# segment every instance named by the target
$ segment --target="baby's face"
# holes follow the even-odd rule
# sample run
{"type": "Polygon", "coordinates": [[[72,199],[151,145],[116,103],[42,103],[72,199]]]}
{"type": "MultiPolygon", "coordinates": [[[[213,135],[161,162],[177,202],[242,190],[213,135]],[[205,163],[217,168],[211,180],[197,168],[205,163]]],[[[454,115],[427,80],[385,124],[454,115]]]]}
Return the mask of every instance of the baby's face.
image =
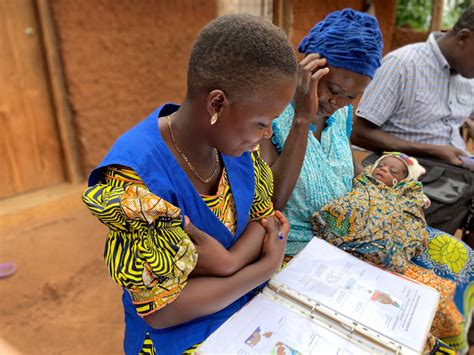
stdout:
{"type": "Polygon", "coordinates": [[[373,171],[372,176],[376,179],[382,182],[388,186],[392,186],[395,179],[399,182],[404,179],[407,175],[407,169],[404,163],[397,158],[388,156],[381,160],[373,171]]]}

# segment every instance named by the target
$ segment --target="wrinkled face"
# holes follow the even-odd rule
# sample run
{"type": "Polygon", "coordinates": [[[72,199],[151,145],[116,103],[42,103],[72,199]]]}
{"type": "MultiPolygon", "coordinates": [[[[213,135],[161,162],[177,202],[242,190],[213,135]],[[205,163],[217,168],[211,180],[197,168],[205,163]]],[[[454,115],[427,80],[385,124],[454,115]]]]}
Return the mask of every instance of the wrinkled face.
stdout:
{"type": "Polygon", "coordinates": [[[233,103],[230,97],[228,102],[223,105],[220,113],[218,121],[211,129],[211,135],[210,139],[215,147],[222,153],[232,156],[239,156],[245,152],[256,148],[264,138],[270,138],[272,135],[272,121],[280,115],[288,105],[293,97],[296,89],[296,77],[291,77],[276,83],[256,92],[250,97],[233,103]]]}
{"type": "Polygon", "coordinates": [[[361,95],[369,83],[371,78],[358,74],[348,70],[340,68],[336,68],[328,65],[329,73],[320,79],[318,86],[318,99],[319,103],[318,112],[318,116],[327,117],[331,115],[337,110],[350,104],[361,95]]]}
{"type": "Polygon", "coordinates": [[[474,78],[474,33],[468,29],[464,29],[458,33],[457,37],[458,61],[456,65],[456,71],[464,77],[470,79],[474,78]]]}
{"type": "Polygon", "coordinates": [[[407,177],[407,169],[404,163],[400,159],[393,157],[387,156],[381,160],[373,171],[372,176],[376,179],[382,182],[388,186],[394,186],[394,179],[398,182],[402,180],[407,177]]]}

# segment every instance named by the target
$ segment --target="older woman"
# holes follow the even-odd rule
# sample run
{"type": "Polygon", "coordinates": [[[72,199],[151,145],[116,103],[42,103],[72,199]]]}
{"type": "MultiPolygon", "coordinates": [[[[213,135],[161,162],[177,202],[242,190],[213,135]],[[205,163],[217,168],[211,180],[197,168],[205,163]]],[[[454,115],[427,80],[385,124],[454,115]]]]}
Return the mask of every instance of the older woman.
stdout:
{"type": "Polygon", "coordinates": [[[349,141],[352,124],[352,102],[363,92],[380,64],[382,44],[382,39],[377,21],[372,16],[349,9],[332,13],[324,20],[317,24],[299,45],[298,50],[306,56],[299,66],[305,67],[300,72],[299,85],[295,99],[273,123],[273,133],[272,141],[268,140],[262,143],[261,153],[270,165],[274,174],[275,185],[274,202],[276,208],[284,209],[292,227],[288,240],[287,254],[293,255],[300,251],[312,237],[312,229],[309,218],[313,212],[332,200],[351,190],[354,173],[352,154],[349,141]],[[326,73],[317,84],[317,78],[313,73],[319,67],[325,66],[326,73]]]}
{"type": "MultiPolygon", "coordinates": [[[[270,165],[274,174],[274,206],[283,210],[291,225],[291,231],[288,238],[287,255],[296,255],[313,236],[310,216],[331,201],[340,197],[351,190],[355,167],[350,146],[350,139],[352,123],[352,102],[363,93],[380,64],[382,52],[382,39],[378,24],[375,17],[349,9],[329,14],[322,22],[318,22],[297,48],[306,56],[302,62],[298,88],[294,100],[273,123],[273,138],[262,143],[261,148],[262,155],[270,165]],[[314,72],[323,67],[329,69],[319,82],[314,72]]],[[[430,243],[421,255],[411,262],[421,267],[412,268],[409,276],[426,282],[439,290],[449,306],[443,306],[446,312],[438,315],[434,324],[434,334],[445,340],[456,349],[463,349],[466,345],[464,327],[472,306],[470,299],[473,291],[472,278],[474,269],[471,249],[453,237],[432,229],[428,228],[430,243]],[[453,293],[456,307],[453,303],[453,293]]]]}
{"type": "Polygon", "coordinates": [[[166,104],[158,108],[143,121],[120,137],[100,164],[92,173],[83,199],[93,214],[109,228],[105,251],[106,264],[112,279],[124,288],[123,299],[125,314],[125,353],[130,354],[160,352],[170,354],[179,354],[203,340],[253,296],[252,290],[270,278],[280,265],[284,254],[288,224],[282,214],[272,209],[272,172],[259,155],[248,153],[265,137],[270,137],[272,122],[287,106],[295,92],[297,67],[294,53],[288,40],[281,30],[261,19],[248,15],[229,15],[214,20],[205,27],[194,44],[189,62],[187,93],[181,106],[166,104]]]}

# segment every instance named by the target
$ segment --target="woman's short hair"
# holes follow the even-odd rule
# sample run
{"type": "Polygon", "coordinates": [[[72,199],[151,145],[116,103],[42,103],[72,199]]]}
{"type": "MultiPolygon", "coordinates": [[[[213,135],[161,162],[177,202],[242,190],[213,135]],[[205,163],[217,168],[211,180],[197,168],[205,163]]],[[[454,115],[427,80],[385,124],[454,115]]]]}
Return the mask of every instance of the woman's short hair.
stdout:
{"type": "Polygon", "coordinates": [[[195,42],[190,55],[188,71],[188,90],[187,94],[190,98],[200,92],[210,91],[214,89],[221,89],[234,101],[250,95],[260,88],[265,88],[274,83],[296,75],[297,71],[296,56],[286,35],[282,30],[262,18],[246,14],[224,15],[210,22],[201,32],[195,42]]]}

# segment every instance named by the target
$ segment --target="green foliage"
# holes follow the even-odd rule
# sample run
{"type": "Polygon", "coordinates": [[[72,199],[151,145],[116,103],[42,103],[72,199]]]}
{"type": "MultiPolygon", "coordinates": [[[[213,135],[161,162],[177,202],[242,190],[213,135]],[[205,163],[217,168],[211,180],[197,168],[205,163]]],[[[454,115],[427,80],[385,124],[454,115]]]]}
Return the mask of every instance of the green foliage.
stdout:
{"type": "MultiPolygon", "coordinates": [[[[425,31],[429,29],[431,19],[432,7],[432,0],[397,0],[396,21],[396,26],[401,27],[406,27],[421,31],[425,31]]],[[[442,27],[445,29],[451,29],[462,13],[466,9],[470,6],[471,0],[445,0],[442,27]]]]}
{"type": "Polygon", "coordinates": [[[406,27],[421,31],[428,29],[431,21],[432,4],[432,0],[398,0],[397,4],[396,19],[396,26],[401,27],[406,27]]]}
{"type": "Polygon", "coordinates": [[[449,7],[445,13],[443,18],[442,27],[448,29],[452,28],[460,16],[471,4],[471,0],[448,0],[449,7]]]}

